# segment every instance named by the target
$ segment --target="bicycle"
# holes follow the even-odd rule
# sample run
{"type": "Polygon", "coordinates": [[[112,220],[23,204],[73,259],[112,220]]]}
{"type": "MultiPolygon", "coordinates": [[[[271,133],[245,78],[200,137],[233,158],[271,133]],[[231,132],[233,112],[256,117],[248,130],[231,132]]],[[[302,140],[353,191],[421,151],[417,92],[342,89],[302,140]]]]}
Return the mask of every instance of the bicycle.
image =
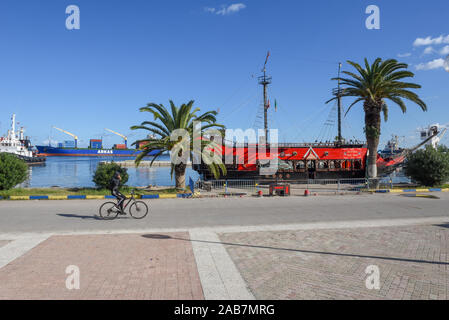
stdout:
{"type": "Polygon", "coordinates": [[[100,217],[106,220],[112,220],[116,218],[120,213],[125,213],[125,210],[131,202],[133,202],[129,208],[129,214],[135,219],[143,219],[148,213],[148,207],[146,203],[142,201],[136,201],[134,195],[134,191],[131,192],[131,197],[124,200],[124,201],[129,200],[123,207],[123,212],[117,207],[118,203],[112,202],[107,202],[102,205],[99,210],[100,217]]]}

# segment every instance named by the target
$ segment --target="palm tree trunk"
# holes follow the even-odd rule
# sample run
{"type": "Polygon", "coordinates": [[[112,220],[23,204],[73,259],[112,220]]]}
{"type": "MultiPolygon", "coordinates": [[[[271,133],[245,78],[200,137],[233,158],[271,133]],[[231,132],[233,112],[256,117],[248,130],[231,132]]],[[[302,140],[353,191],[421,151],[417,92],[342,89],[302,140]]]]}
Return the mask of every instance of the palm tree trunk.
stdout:
{"type": "Polygon", "coordinates": [[[378,101],[374,102],[370,101],[365,101],[364,105],[365,115],[365,132],[367,141],[367,145],[369,153],[367,160],[368,178],[377,178],[377,163],[378,147],[380,135],[381,119],[380,115],[381,111],[382,101],[378,101]]]}
{"type": "Polygon", "coordinates": [[[182,163],[175,165],[174,172],[175,170],[175,174],[176,188],[179,189],[185,189],[185,180],[186,164],[182,163]]]}

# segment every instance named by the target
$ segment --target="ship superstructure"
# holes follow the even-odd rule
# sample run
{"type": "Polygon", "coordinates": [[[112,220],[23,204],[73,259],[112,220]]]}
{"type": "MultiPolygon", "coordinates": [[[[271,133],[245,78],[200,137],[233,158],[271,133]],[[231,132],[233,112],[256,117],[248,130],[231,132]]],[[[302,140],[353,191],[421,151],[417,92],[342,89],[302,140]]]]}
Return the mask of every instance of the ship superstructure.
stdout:
{"type": "Polygon", "coordinates": [[[23,160],[24,160],[28,163],[38,163],[45,162],[45,157],[36,155],[36,152],[32,150],[32,146],[29,138],[24,136],[24,128],[22,127],[16,131],[16,116],[17,115],[13,114],[11,120],[11,128],[4,137],[0,137],[0,152],[12,154],[23,160]]]}

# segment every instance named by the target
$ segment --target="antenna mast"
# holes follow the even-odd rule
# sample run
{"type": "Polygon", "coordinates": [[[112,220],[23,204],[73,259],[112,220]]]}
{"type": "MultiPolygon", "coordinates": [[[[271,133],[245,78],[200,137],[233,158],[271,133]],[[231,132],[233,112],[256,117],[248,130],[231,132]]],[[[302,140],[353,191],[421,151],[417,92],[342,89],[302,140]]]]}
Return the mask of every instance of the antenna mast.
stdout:
{"type": "Polygon", "coordinates": [[[268,110],[269,106],[267,94],[267,88],[269,84],[271,84],[272,77],[266,75],[266,67],[270,54],[269,50],[267,54],[267,55],[262,72],[263,72],[263,76],[259,77],[259,82],[263,87],[263,91],[264,111],[264,123],[265,139],[265,143],[269,142],[268,141],[268,118],[267,120],[268,114],[268,110]]]}

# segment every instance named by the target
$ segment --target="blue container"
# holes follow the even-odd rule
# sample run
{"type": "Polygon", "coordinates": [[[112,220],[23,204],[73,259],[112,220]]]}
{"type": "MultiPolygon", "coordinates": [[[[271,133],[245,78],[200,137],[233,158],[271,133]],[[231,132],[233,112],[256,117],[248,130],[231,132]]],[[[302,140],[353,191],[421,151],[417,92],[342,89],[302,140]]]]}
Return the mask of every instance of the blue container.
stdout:
{"type": "Polygon", "coordinates": [[[69,148],[74,148],[75,146],[75,142],[73,141],[64,141],[64,147],[69,148]]]}
{"type": "Polygon", "coordinates": [[[101,149],[102,145],[102,143],[100,142],[92,141],[90,145],[90,148],[95,149],[101,149]]]}

